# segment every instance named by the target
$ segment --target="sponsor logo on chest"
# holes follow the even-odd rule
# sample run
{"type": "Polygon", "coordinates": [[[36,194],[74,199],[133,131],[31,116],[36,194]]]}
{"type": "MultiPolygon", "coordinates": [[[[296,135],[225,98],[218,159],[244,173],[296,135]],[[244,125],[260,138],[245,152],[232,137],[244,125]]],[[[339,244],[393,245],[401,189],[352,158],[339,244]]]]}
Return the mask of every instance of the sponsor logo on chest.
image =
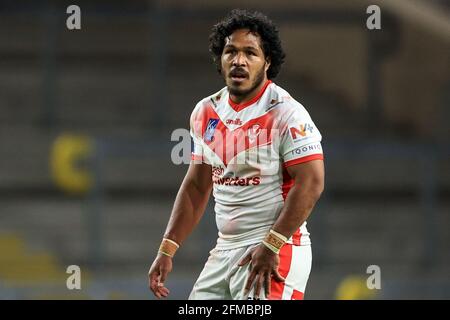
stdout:
{"type": "Polygon", "coordinates": [[[227,119],[225,123],[228,125],[242,125],[242,121],[238,118],[236,119],[227,119]]]}

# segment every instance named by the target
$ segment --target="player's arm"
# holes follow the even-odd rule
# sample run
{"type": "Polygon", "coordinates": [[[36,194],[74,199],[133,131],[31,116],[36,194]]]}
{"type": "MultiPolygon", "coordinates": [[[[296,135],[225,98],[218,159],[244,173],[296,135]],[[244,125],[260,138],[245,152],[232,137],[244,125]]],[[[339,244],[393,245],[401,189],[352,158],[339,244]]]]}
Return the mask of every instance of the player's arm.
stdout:
{"type": "MultiPolygon", "coordinates": [[[[179,245],[181,245],[193,230],[198,223],[204,212],[212,189],[211,166],[206,164],[195,164],[191,162],[190,166],[177,194],[172,211],[164,236],[165,239],[169,239],[179,245]]],[[[157,298],[165,297],[169,294],[169,290],[164,286],[164,282],[168,274],[172,269],[172,257],[159,251],[149,271],[149,288],[154,293],[157,298]]],[[[163,241],[170,246],[171,242],[163,241]]]]}
{"type": "Polygon", "coordinates": [[[324,165],[323,160],[316,160],[287,167],[287,171],[294,181],[294,183],[287,196],[282,210],[272,229],[289,239],[293,234],[307,219],[320,196],[324,188],[324,165]]]}
{"type": "MultiPolygon", "coordinates": [[[[294,183],[287,196],[282,210],[272,229],[279,234],[289,239],[293,234],[303,223],[309,216],[315,204],[319,198],[324,188],[324,167],[323,160],[315,160],[308,162],[294,165],[287,168],[289,175],[294,179],[294,183]]],[[[244,265],[251,260],[252,263],[248,280],[245,287],[246,293],[255,285],[254,297],[259,297],[260,290],[264,287],[266,291],[267,296],[270,292],[271,274],[278,281],[285,281],[278,272],[279,257],[276,253],[268,248],[265,244],[260,244],[252,253],[248,255],[241,261],[240,265],[244,265]]]]}
{"type": "Polygon", "coordinates": [[[212,187],[211,166],[206,164],[195,164],[192,162],[183,181],[176,197],[171,215],[165,232],[164,237],[172,240],[181,245],[187,237],[193,230],[198,223],[203,214],[209,199],[212,187]]]}

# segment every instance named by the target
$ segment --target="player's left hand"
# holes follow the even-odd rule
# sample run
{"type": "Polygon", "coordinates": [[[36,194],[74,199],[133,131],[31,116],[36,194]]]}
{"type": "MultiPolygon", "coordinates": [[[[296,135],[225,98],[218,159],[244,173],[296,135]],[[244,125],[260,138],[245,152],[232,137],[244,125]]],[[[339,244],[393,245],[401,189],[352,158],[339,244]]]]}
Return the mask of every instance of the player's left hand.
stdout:
{"type": "Polygon", "coordinates": [[[150,269],[148,274],[149,284],[149,288],[158,299],[162,298],[166,298],[170,293],[169,289],[165,287],[164,283],[168,275],[172,269],[172,258],[161,254],[158,254],[153,263],[150,269]]]}
{"type": "Polygon", "coordinates": [[[271,288],[271,276],[275,281],[282,282],[286,280],[278,273],[279,260],[279,256],[273,252],[264,245],[260,244],[243,258],[238,265],[243,266],[251,261],[250,272],[245,288],[244,294],[247,295],[253,285],[255,286],[254,295],[255,298],[259,297],[261,289],[264,285],[266,296],[269,296],[271,288]]]}

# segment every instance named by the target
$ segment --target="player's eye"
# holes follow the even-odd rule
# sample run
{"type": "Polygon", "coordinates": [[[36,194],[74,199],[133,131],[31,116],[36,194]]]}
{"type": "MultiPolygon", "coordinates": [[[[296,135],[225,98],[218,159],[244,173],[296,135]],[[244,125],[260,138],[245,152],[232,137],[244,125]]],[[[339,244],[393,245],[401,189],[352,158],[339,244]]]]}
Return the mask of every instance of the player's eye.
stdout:
{"type": "Polygon", "coordinates": [[[236,52],[236,50],[234,49],[226,49],[225,52],[225,54],[235,54],[236,52]]]}

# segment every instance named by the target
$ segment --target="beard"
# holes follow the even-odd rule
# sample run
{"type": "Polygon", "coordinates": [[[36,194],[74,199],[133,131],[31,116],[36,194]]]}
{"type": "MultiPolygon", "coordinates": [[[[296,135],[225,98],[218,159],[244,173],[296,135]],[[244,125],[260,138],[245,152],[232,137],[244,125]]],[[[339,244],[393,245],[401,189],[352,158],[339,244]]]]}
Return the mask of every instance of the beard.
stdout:
{"type": "Polygon", "coordinates": [[[264,81],[264,77],[265,71],[263,66],[257,73],[249,89],[240,89],[239,87],[235,87],[228,85],[227,85],[229,93],[237,97],[244,97],[246,96],[255,90],[264,81]]]}

